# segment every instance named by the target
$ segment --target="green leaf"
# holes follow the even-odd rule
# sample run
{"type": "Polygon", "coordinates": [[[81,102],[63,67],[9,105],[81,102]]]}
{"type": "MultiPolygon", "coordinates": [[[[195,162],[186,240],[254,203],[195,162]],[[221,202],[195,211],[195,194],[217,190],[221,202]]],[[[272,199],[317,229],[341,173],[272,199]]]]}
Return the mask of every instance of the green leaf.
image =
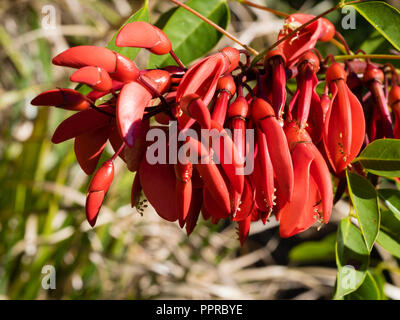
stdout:
{"type": "Polygon", "coordinates": [[[364,169],[373,174],[389,177],[400,177],[400,139],[379,139],[381,140],[376,140],[370,144],[362,151],[360,155],[355,161],[359,161],[364,168],[364,169]]]}
{"type": "Polygon", "coordinates": [[[397,218],[400,222],[400,191],[395,189],[379,189],[378,192],[379,197],[383,200],[385,204],[388,208],[397,218]]]}
{"type": "Polygon", "coordinates": [[[347,171],[347,179],[349,192],[357,217],[364,240],[369,251],[371,251],[379,231],[380,219],[380,215],[378,203],[378,195],[373,185],[366,179],[358,174],[347,171]]]}
{"type": "Polygon", "coordinates": [[[397,9],[382,1],[371,1],[365,2],[350,4],[372,25],[398,50],[400,50],[400,33],[398,27],[400,24],[400,11],[397,9]]]}
{"type": "Polygon", "coordinates": [[[293,248],[289,253],[289,257],[290,261],[295,262],[320,262],[333,261],[335,258],[335,246],[336,234],[332,233],[327,236],[323,239],[318,241],[307,241],[300,244],[293,248]]]}
{"type": "Polygon", "coordinates": [[[367,248],[362,235],[359,229],[351,223],[350,218],[343,218],[340,223],[338,230],[336,246],[336,261],[338,270],[336,286],[335,299],[341,299],[346,295],[358,289],[364,280],[369,262],[369,252],[367,248]]]}
{"type": "MultiPolygon", "coordinates": [[[[393,210],[390,208],[394,208],[393,202],[395,202],[393,194],[388,196],[389,193],[387,189],[378,190],[381,197],[390,200],[383,200],[390,210],[381,210],[381,229],[378,236],[377,241],[382,247],[394,256],[400,258],[400,217],[397,212],[397,207],[393,210]],[[387,204],[390,203],[390,205],[387,204]]],[[[397,191],[396,189],[392,191],[397,191]]]]}
{"type": "Polygon", "coordinates": [[[127,19],[127,20],[121,27],[114,35],[112,39],[106,47],[109,49],[119,53],[127,57],[132,60],[134,60],[141,49],[142,48],[121,47],[117,47],[115,43],[115,40],[119,32],[126,24],[137,21],[142,21],[149,22],[148,0],[145,0],[144,3],[143,7],[137,11],[127,19]]]}
{"type": "Polygon", "coordinates": [[[379,245],[380,245],[391,254],[395,257],[400,258],[400,243],[393,237],[387,233],[381,230],[378,236],[377,241],[379,245]]]}
{"type": "Polygon", "coordinates": [[[376,281],[369,271],[366,271],[366,276],[363,282],[359,288],[357,290],[346,296],[346,300],[381,300],[382,298],[380,292],[380,290],[376,281]]]}
{"type": "MultiPolygon", "coordinates": [[[[163,15],[168,15],[170,19],[162,16],[159,20],[159,24],[165,24],[163,30],[171,40],[174,51],[184,64],[188,64],[198,58],[208,53],[218,42],[223,35],[202,20],[186,10],[182,8],[178,8],[173,12],[168,11],[163,15]]],[[[191,0],[184,3],[226,30],[230,20],[230,15],[226,0],[191,0]]],[[[168,55],[159,56],[151,54],[148,68],[150,68],[176,64],[172,58],[168,55]]]]}

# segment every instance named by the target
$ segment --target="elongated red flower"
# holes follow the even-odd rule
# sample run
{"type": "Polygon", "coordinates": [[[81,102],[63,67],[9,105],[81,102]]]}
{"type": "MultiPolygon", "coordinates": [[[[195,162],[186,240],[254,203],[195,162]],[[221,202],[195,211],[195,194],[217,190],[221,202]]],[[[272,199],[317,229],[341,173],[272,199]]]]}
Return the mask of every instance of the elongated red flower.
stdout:
{"type": "MultiPolygon", "coordinates": [[[[179,85],[176,98],[178,102],[185,96],[193,94],[197,94],[203,101],[206,106],[209,104],[217,88],[218,81],[221,76],[234,70],[238,66],[240,55],[239,50],[229,47],[228,47],[221,50],[220,52],[205,58],[201,60],[194,65],[186,72],[179,85]]],[[[178,120],[181,128],[190,127],[195,121],[184,117],[179,117],[178,120]]]]}
{"type": "Polygon", "coordinates": [[[189,212],[192,199],[192,185],[191,178],[193,169],[192,164],[190,162],[183,164],[181,163],[175,164],[176,186],[176,196],[178,215],[179,223],[181,227],[183,227],[187,218],[189,212]]]}
{"type": "Polygon", "coordinates": [[[114,176],[114,165],[112,160],[107,160],[98,170],[93,177],[89,186],[86,202],[85,209],[86,207],[86,216],[89,223],[92,227],[95,225],[99,212],[105,196],[113,180],[114,176]]]}
{"type": "Polygon", "coordinates": [[[295,122],[290,122],[285,124],[285,130],[291,151],[291,155],[293,160],[294,180],[294,191],[292,200],[286,203],[280,211],[280,235],[284,238],[292,236],[307,229],[317,221],[323,221],[328,223],[332,209],[333,196],[331,180],[329,170],[322,156],[312,142],[310,137],[305,129],[301,129],[295,122]]]}
{"type": "Polygon", "coordinates": [[[392,121],[389,109],[387,100],[383,88],[383,84],[384,76],[383,71],[376,67],[371,64],[368,64],[363,79],[366,84],[371,92],[371,96],[374,102],[374,105],[378,106],[378,110],[375,111],[373,116],[374,126],[380,126],[382,134],[373,138],[392,138],[393,136],[392,121]]]}
{"type": "Polygon", "coordinates": [[[389,104],[395,116],[394,136],[396,139],[400,139],[400,86],[396,85],[393,85],[390,91],[389,96],[389,104]]]}
{"type": "Polygon", "coordinates": [[[37,106],[52,106],[63,109],[75,111],[81,111],[90,108],[90,99],[89,99],[79,92],[72,89],[64,88],[62,89],[54,89],[46,91],[40,94],[34,98],[31,102],[32,105],[37,106]]]}
{"type": "Polygon", "coordinates": [[[269,94],[269,99],[277,117],[281,119],[283,114],[286,98],[286,82],[287,82],[285,69],[286,59],[281,49],[275,49],[267,54],[264,60],[264,63],[267,74],[265,79],[271,83],[266,85],[271,88],[269,94]]]}
{"type": "Polygon", "coordinates": [[[324,121],[323,117],[324,115],[319,96],[316,92],[316,88],[318,81],[316,74],[319,69],[319,59],[311,52],[307,52],[299,59],[297,81],[297,89],[289,105],[289,117],[296,120],[301,128],[307,128],[307,130],[312,137],[312,139],[316,144],[322,139],[323,125],[324,121]]]}
{"type": "Polygon", "coordinates": [[[236,90],[236,86],[233,77],[230,75],[222,77],[218,80],[217,87],[217,96],[216,101],[213,108],[212,115],[212,119],[218,122],[222,127],[224,124],[230,99],[235,94],[236,90]]]}
{"type": "Polygon", "coordinates": [[[265,100],[257,98],[252,102],[251,112],[253,120],[262,130],[265,135],[269,156],[271,160],[274,172],[277,178],[277,182],[278,186],[282,191],[286,200],[288,201],[292,198],[293,192],[293,186],[294,182],[293,177],[293,167],[286,138],[282,128],[275,116],[274,110],[272,108],[265,100]]]}
{"type": "Polygon", "coordinates": [[[195,165],[195,166],[201,177],[204,182],[204,188],[208,189],[205,194],[203,192],[203,196],[207,195],[208,191],[215,204],[222,209],[221,211],[228,216],[231,212],[231,206],[228,186],[225,180],[217,166],[213,161],[210,153],[201,142],[191,137],[187,137],[186,143],[189,147],[191,152],[195,152],[200,161],[195,165]]]}
{"type": "Polygon", "coordinates": [[[341,173],[355,158],[358,154],[364,141],[365,129],[365,121],[362,107],[356,96],[351,92],[346,83],[346,73],[342,66],[338,63],[333,63],[326,72],[326,80],[329,85],[330,91],[332,95],[331,101],[331,105],[326,116],[324,127],[323,139],[326,153],[330,163],[336,174],[341,173]]]}

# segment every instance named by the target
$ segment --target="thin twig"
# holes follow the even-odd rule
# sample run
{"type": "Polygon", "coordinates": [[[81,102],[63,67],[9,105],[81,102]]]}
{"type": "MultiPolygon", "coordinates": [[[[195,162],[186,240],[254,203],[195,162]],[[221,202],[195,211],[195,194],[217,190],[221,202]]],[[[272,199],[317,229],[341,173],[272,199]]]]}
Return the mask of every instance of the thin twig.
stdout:
{"type": "Polygon", "coordinates": [[[272,13],[278,16],[283,17],[285,18],[289,16],[289,14],[273,9],[270,8],[265,6],[254,3],[250,1],[244,0],[239,0],[240,3],[252,7],[265,11],[272,13]]]}
{"type": "Polygon", "coordinates": [[[231,34],[212,21],[207,18],[188,6],[177,0],[170,0],[170,1],[179,6],[190,12],[207,23],[208,24],[238,44],[251,53],[256,56],[260,53],[259,52],[249,46],[245,45],[241,41],[231,34]]]}

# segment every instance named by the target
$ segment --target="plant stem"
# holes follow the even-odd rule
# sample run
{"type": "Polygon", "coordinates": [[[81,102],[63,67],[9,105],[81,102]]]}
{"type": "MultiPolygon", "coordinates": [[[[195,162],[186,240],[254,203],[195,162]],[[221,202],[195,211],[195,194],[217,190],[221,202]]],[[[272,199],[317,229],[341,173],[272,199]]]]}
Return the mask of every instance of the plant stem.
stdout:
{"type": "Polygon", "coordinates": [[[169,53],[175,61],[179,66],[180,68],[185,69],[187,68],[185,66],[179,58],[172,49],[169,53]]]}
{"type": "Polygon", "coordinates": [[[396,60],[400,60],[400,56],[385,54],[357,54],[355,55],[340,55],[334,56],[335,60],[343,60],[362,59],[381,59],[396,60]]]}
{"type": "Polygon", "coordinates": [[[348,55],[352,53],[346,41],[342,35],[337,31],[335,33],[335,37],[338,39],[345,49],[346,53],[347,55],[348,53],[348,55]]]}
{"type": "Polygon", "coordinates": [[[220,32],[238,44],[251,53],[256,56],[260,53],[259,52],[249,46],[245,45],[241,41],[231,34],[212,21],[207,18],[188,6],[177,0],[170,0],[170,1],[179,6],[190,12],[207,23],[208,24],[213,27],[218,31],[220,32]]]}
{"type": "Polygon", "coordinates": [[[334,45],[341,51],[342,51],[342,53],[346,54],[346,50],[344,46],[337,40],[333,38],[329,41],[334,45]]]}
{"type": "Polygon", "coordinates": [[[254,3],[250,1],[244,0],[239,0],[240,3],[252,7],[269,12],[270,12],[278,16],[283,17],[285,18],[289,16],[289,14],[273,9],[254,3]]]}

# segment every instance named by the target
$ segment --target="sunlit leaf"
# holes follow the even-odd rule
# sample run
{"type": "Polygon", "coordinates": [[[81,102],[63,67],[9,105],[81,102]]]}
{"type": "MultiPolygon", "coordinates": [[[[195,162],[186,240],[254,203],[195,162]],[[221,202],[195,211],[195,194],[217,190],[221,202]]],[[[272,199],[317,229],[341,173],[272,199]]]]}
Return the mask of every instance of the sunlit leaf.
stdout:
{"type": "Polygon", "coordinates": [[[363,168],[372,173],[378,175],[390,177],[400,177],[400,140],[396,139],[379,139],[381,140],[376,140],[368,145],[361,153],[359,157],[354,161],[359,161],[363,167],[363,168]]]}
{"type": "Polygon", "coordinates": [[[346,295],[358,289],[364,280],[369,262],[369,252],[367,248],[363,237],[360,230],[352,224],[350,218],[345,218],[340,221],[337,235],[336,252],[336,261],[338,269],[336,286],[335,299],[341,299],[346,295]]]}
{"type": "Polygon", "coordinates": [[[377,193],[373,185],[365,178],[355,173],[347,172],[348,189],[359,223],[362,234],[369,251],[371,251],[379,231],[380,220],[380,216],[377,193]]]}

